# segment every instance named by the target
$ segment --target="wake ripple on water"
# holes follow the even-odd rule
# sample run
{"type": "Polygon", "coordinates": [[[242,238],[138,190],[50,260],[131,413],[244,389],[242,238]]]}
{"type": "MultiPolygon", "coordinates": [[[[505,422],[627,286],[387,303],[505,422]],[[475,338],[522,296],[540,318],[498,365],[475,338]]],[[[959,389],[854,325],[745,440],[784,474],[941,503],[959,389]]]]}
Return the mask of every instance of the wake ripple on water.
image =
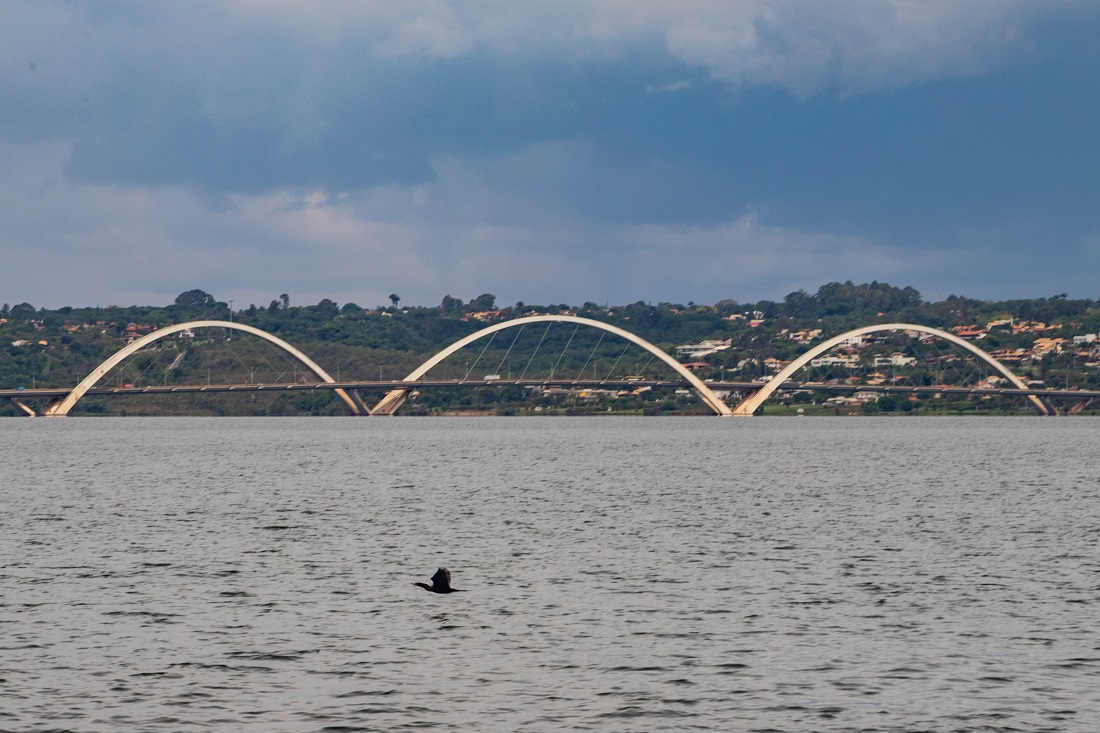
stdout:
{"type": "Polygon", "coordinates": [[[9,475],[0,490],[0,730],[130,730],[385,731],[432,727],[478,730],[1095,731],[1100,717],[1100,489],[1091,464],[1093,420],[843,420],[239,420],[143,419],[0,422],[0,452],[9,475]],[[411,585],[446,564],[467,593],[437,597],[411,585]]]}

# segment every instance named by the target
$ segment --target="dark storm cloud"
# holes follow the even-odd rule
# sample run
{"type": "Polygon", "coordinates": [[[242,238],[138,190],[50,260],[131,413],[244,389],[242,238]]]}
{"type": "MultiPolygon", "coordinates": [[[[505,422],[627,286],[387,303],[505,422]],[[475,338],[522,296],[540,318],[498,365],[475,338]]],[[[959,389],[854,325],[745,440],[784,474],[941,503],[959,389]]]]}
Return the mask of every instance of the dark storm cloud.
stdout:
{"type": "Polygon", "coordinates": [[[209,110],[202,86],[168,62],[134,65],[124,82],[96,102],[78,131],[66,171],[77,181],[123,185],[186,185],[209,193],[264,192],[284,187],[359,190],[387,184],[412,185],[434,181],[431,160],[441,155],[491,159],[548,140],[585,141],[595,152],[553,181],[535,176],[547,187],[539,194],[600,221],[659,223],[721,222],[750,208],[766,219],[784,225],[851,232],[878,232],[905,239],[914,227],[986,226],[1014,213],[1061,220],[1077,230],[1094,226],[1099,162],[1093,101],[1100,97],[1100,70],[1092,57],[1091,70],[1054,58],[977,79],[950,80],[844,97],[822,92],[803,100],[782,89],[730,90],[669,58],[647,54],[645,63],[590,61],[581,69],[531,61],[503,64],[489,54],[426,60],[366,58],[362,48],[346,46],[331,51],[314,75],[323,86],[301,107],[278,109],[281,98],[292,104],[307,81],[299,67],[317,63],[299,53],[273,54],[258,77],[234,79],[232,87],[254,87],[270,114],[235,112],[221,119],[209,110]],[[653,78],[689,80],[683,88],[663,94],[646,91],[653,78]]]}
{"type": "Polygon", "coordinates": [[[200,252],[242,274],[217,277],[239,293],[290,289],[352,300],[359,281],[381,300],[406,278],[405,302],[435,301],[447,291],[513,291],[516,298],[591,299],[773,297],[829,279],[885,279],[928,289],[927,282],[1035,288],[1033,258],[1037,241],[1056,242],[1078,274],[1096,266],[1100,169],[1095,101],[1100,95],[1100,14],[1087,4],[972,3],[866,4],[839,0],[827,14],[815,2],[693,2],[677,10],[667,3],[540,3],[263,3],[244,1],[221,4],[16,4],[0,28],[0,157],[3,161],[0,248],[66,248],[74,261],[123,245],[161,283],[180,251],[200,252]],[[696,249],[715,267],[674,269],[666,261],[696,249]],[[576,270],[578,259],[617,273],[615,279],[576,270]],[[373,259],[357,270],[347,253],[358,246],[373,259]]]}

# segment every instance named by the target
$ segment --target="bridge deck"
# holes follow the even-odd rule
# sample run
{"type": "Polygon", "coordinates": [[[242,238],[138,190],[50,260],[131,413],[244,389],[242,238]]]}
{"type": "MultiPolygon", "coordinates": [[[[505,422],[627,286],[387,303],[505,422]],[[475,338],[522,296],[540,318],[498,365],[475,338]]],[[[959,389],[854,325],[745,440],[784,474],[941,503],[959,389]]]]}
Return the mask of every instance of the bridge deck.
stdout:
{"type": "MultiPolygon", "coordinates": [[[[156,385],[125,387],[98,387],[88,390],[87,395],[112,396],[131,396],[135,395],[234,392],[343,390],[387,391],[398,389],[414,390],[447,387],[490,387],[511,386],[534,387],[633,389],[644,387],[690,388],[689,383],[678,380],[549,380],[539,379],[509,380],[425,380],[409,381],[352,381],[303,383],[249,384],[156,385]]],[[[936,386],[836,384],[787,382],[779,389],[853,393],[866,392],[908,394],[934,394],[1016,396],[1034,395],[1052,399],[1084,400],[1100,398],[1100,390],[1073,390],[957,387],[936,386]]],[[[32,389],[0,389],[0,398],[47,400],[64,398],[73,388],[36,388],[32,389]]],[[[763,384],[758,382],[706,381],[711,390],[746,392],[758,390],[763,384]]]]}

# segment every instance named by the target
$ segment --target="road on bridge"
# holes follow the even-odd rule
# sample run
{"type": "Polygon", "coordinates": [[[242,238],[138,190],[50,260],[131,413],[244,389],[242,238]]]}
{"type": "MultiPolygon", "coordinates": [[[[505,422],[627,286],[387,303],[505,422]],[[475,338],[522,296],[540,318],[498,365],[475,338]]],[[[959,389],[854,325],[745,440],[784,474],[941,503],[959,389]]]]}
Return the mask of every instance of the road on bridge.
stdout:
{"type": "MultiPolygon", "coordinates": [[[[396,389],[425,389],[449,387],[490,387],[513,386],[551,388],[596,388],[635,389],[643,387],[658,388],[690,388],[689,383],[679,380],[556,380],[535,379],[513,380],[506,379],[482,380],[422,380],[412,381],[353,381],[296,383],[165,385],[98,387],[88,390],[87,395],[114,396],[131,396],[147,394],[169,394],[235,392],[263,392],[337,390],[389,391],[396,389]]],[[[955,387],[941,386],[837,384],[793,381],[784,383],[780,389],[851,393],[857,392],[1010,396],[1025,396],[1034,395],[1053,399],[1082,400],[1100,398],[1100,391],[1077,390],[955,387]]],[[[0,389],[0,398],[35,400],[48,400],[62,398],[71,392],[72,388],[36,388],[32,389],[0,389]]],[[[713,390],[733,392],[753,392],[763,385],[759,382],[705,381],[706,385],[713,390]]]]}

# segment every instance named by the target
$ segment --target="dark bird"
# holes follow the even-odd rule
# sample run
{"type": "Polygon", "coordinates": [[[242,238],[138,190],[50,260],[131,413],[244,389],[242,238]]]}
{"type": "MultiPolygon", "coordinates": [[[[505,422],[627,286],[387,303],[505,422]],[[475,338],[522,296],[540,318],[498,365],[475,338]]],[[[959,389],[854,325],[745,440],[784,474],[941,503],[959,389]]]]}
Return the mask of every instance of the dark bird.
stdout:
{"type": "Polygon", "coordinates": [[[452,588],[450,584],[451,580],[450,572],[445,568],[439,567],[433,576],[431,577],[432,585],[419,582],[413,584],[431,592],[444,594],[455,592],[464,592],[463,589],[458,589],[452,588]]]}

